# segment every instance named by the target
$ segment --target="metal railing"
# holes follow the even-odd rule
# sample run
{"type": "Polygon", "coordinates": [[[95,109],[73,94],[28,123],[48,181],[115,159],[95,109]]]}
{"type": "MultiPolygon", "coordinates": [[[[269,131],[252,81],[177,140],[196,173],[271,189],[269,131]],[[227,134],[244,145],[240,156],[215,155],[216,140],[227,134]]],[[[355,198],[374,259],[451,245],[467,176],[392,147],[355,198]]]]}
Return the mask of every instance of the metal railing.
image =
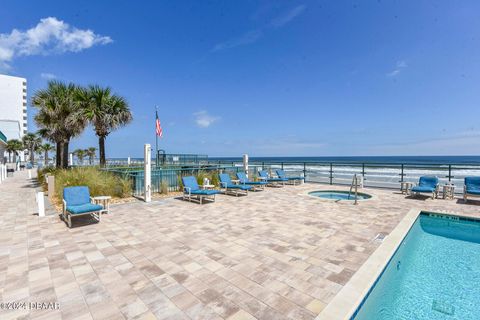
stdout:
{"type": "MultiPolygon", "coordinates": [[[[181,178],[184,176],[194,175],[192,176],[208,175],[212,178],[220,173],[225,172],[233,174],[243,169],[235,166],[215,165],[208,165],[206,166],[178,167],[158,167],[152,166],[151,173],[151,183],[152,193],[156,193],[180,191],[182,186],[181,178]]],[[[132,195],[139,197],[144,195],[144,172],[143,167],[124,167],[122,168],[105,168],[104,170],[111,172],[121,177],[130,181],[132,188],[132,195]]]]}
{"type": "MultiPolygon", "coordinates": [[[[457,164],[453,163],[445,164],[403,163],[359,162],[297,162],[263,161],[249,161],[249,172],[255,172],[260,169],[265,170],[269,170],[274,174],[276,169],[282,169],[293,175],[302,174],[305,178],[306,182],[311,182],[322,183],[332,185],[336,184],[341,185],[350,185],[351,181],[355,174],[361,176],[366,187],[374,187],[398,189],[401,183],[405,181],[414,183],[418,182],[420,176],[438,176],[440,184],[454,184],[457,192],[463,191],[464,179],[467,176],[480,176],[480,163],[463,164],[457,164]]],[[[242,161],[223,161],[219,160],[212,163],[242,167],[242,161]]]]}

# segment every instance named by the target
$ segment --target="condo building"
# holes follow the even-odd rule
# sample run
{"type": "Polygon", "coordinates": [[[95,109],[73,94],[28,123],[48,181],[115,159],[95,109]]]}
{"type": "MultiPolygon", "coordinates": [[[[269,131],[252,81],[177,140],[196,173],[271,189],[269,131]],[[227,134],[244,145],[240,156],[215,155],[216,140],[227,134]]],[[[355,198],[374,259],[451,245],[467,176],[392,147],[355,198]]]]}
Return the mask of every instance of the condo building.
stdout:
{"type": "MultiPolygon", "coordinates": [[[[8,154],[5,152],[6,140],[17,139],[21,140],[24,134],[26,134],[28,126],[27,119],[27,83],[25,78],[18,77],[0,74],[0,162],[4,162],[8,161],[8,154]]],[[[24,155],[21,151],[19,160],[24,160],[24,155]]],[[[18,159],[12,155],[12,161],[18,159]]]]}

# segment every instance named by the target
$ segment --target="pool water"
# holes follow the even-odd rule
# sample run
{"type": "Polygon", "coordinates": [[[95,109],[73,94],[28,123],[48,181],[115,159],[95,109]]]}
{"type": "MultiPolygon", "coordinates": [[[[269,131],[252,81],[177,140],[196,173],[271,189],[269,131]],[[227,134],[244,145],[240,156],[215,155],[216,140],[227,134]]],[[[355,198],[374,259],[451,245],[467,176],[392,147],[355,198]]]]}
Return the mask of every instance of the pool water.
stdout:
{"type": "MultiPolygon", "coordinates": [[[[323,190],[321,191],[314,191],[309,193],[309,195],[318,197],[323,199],[338,200],[355,200],[355,194],[353,193],[349,193],[349,191],[339,191],[323,190]]],[[[357,193],[358,200],[363,200],[371,198],[371,195],[364,193],[357,193]]]]}
{"type": "Polygon", "coordinates": [[[480,320],[480,222],[455,217],[421,214],[412,227],[360,308],[351,319],[358,320],[384,320],[388,319],[403,320],[480,320]]]}

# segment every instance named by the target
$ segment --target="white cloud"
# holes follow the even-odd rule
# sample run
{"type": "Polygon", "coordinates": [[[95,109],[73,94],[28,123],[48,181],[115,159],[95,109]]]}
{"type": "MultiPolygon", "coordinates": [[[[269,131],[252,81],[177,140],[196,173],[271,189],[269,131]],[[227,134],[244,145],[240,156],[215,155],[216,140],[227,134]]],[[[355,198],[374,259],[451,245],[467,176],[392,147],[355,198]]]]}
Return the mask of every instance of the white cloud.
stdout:
{"type": "Polygon", "coordinates": [[[41,73],[40,77],[41,75],[41,79],[42,78],[46,80],[52,80],[57,78],[58,77],[54,74],[50,73],[41,73]]]}
{"type": "Polygon", "coordinates": [[[396,65],[395,69],[388,73],[387,74],[388,77],[394,77],[398,75],[402,70],[408,67],[407,63],[404,61],[398,61],[396,64],[396,65]]]}
{"type": "Polygon", "coordinates": [[[274,29],[279,28],[284,26],[301,14],[306,8],[306,5],[299,5],[277,16],[270,21],[266,26],[256,29],[247,32],[239,36],[217,44],[211,49],[211,52],[215,52],[223,50],[229,49],[254,43],[264,36],[265,32],[269,29],[274,29]]]}
{"type": "Polygon", "coordinates": [[[195,121],[198,126],[202,128],[206,128],[208,127],[221,118],[219,117],[213,116],[209,114],[208,113],[207,111],[203,110],[202,111],[196,112],[193,114],[195,118],[195,121]]]}
{"type": "Polygon", "coordinates": [[[294,19],[302,13],[306,9],[306,5],[299,5],[284,13],[278,16],[271,21],[271,26],[275,27],[276,28],[281,27],[285,25],[294,19]]]}
{"type": "Polygon", "coordinates": [[[231,39],[221,43],[216,44],[212,49],[211,51],[214,52],[222,50],[228,49],[253,43],[257,41],[263,34],[264,33],[260,30],[252,30],[240,36],[241,37],[231,39]]]}
{"type": "Polygon", "coordinates": [[[78,29],[54,17],[49,17],[43,19],[34,27],[24,31],[14,29],[9,33],[4,33],[0,34],[0,67],[8,68],[10,62],[17,57],[24,56],[58,54],[68,52],[78,52],[89,48],[95,45],[102,45],[110,43],[113,41],[110,37],[96,34],[91,30],[87,29],[78,29]]]}

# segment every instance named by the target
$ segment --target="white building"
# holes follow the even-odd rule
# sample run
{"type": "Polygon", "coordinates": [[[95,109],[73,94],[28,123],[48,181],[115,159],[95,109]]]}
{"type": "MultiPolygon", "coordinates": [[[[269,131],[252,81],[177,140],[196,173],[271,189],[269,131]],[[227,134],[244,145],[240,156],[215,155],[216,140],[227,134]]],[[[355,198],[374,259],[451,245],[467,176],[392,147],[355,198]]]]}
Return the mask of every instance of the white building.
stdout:
{"type": "MultiPolygon", "coordinates": [[[[26,79],[18,77],[3,75],[0,74],[0,155],[0,162],[4,161],[4,157],[8,156],[5,152],[5,143],[3,140],[17,139],[21,140],[22,136],[27,133],[27,96],[26,79]]],[[[23,161],[23,152],[21,155],[23,161]]]]}

